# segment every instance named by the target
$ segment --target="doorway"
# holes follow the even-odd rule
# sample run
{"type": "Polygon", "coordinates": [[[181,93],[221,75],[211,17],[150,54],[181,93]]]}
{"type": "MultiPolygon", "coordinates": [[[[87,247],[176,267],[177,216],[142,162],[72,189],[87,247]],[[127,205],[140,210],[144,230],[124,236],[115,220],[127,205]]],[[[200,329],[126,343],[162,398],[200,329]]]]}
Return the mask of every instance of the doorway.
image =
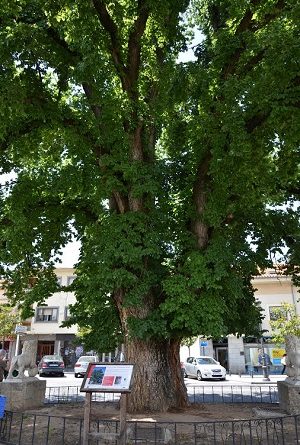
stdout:
{"type": "Polygon", "coordinates": [[[45,355],[53,355],[54,353],[54,341],[38,341],[37,350],[37,360],[39,360],[45,355]]]}
{"type": "Polygon", "coordinates": [[[220,348],[216,348],[216,358],[219,363],[227,370],[228,370],[228,348],[226,347],[222,347],[220,348]]]}

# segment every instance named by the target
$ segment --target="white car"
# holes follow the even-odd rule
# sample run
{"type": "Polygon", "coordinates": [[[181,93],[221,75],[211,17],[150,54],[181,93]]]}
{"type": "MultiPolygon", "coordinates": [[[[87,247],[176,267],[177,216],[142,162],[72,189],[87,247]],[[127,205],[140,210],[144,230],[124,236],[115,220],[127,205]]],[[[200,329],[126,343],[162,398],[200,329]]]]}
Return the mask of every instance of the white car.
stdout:
{"type": "Polygon", "coordinates": [[[185,363],[184,362],[185,377],[196,377],[199,381],[203,379],[215,379],[226,380],[226,369],[217,362],[214,358],[207,356],[202,356],[198,357],[188,357],[185,363]]]}
{"type": "Polygon", "coordinates": [[[81,356],[77,361],[74,366],[74,372],[75,378],[76,378],[80,376],[84,376],[87,370],[89,363],[94,363],[98,361],[96,356],[81,356]]]}

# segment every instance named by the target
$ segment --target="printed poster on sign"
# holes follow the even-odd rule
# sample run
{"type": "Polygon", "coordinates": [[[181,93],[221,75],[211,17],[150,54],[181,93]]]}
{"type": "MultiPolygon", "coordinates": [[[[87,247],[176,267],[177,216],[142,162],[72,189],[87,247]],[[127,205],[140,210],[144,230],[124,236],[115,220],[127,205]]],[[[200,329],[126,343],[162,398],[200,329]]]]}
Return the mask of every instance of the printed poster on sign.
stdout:
{"type": "Polygon", "coordinates": [[[80,391],[85,392],[130,392],[133,369],[133,364],[128,364],[122,363],[118,364],[104,363],[90,363],[84,378],[80,391]]]}

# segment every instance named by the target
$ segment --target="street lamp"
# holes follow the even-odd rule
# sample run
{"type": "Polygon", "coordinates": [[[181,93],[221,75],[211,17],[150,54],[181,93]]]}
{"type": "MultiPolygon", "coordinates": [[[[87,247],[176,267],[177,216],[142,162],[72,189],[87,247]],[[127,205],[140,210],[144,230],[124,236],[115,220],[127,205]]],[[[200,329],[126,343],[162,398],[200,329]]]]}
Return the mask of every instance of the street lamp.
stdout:
{"type": "Polygon", "coordinates": [[[260,342],[261,342],[262,360],[262,365],[263,377],[263,381],[270,381],[269,375],[268,372],[268,367],[266,361],[266,357],[263,342],[263,337],[261,337],[260,342]]]}

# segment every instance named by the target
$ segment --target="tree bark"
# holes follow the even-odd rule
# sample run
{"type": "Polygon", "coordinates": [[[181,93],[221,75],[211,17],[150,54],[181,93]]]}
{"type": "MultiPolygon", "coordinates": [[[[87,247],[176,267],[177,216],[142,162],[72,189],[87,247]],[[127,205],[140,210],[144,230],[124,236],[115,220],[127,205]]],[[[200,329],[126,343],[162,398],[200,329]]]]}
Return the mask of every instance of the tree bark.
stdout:
{"type": "Polygon", "coordinates": [[[147,412],[165,412],[171,409],[178,409],[187,407],[187,393],[180,367],[179,354],[180,340],[155,340],[143,341],[135,339],[131,339],[125,346],[126,362],[135,364],[134,369],[132,390],[128,398],[128,411],[132,413],[147,412]]]}

